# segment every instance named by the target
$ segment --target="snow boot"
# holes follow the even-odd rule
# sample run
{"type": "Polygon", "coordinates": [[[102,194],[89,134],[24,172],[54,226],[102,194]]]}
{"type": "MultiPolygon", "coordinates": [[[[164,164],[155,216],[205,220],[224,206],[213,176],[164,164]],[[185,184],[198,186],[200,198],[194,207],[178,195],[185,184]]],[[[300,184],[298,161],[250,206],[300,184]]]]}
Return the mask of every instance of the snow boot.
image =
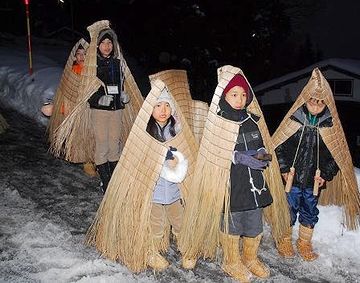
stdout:
{"type": "Polygon", "coordinates": [[[97,174],[94,164],[90,162],[87,162],[83,164],[83,169],[86,174],[92,177],[98,176],[98,172],[97,174]]]}
{"type": "Polygon", "coordinates": [[[268,267],[264,263],[260,261],[257,254],[262,236],[262,234],[260,234],[254,238],[247,237],[243,237],[243,255],[242,259],[245,265],[251,273],[258,277],[263,278],[268,278],[270,275],[270,271],[268,267]]]}
{"type": "Polygon", "coordinates": [[[299,229],[299,237],[296,243],[297,249],[300,256],[306,261],[312,261],[317,259],[318,258],[318,254],[316,254],[313,250],[311,242],[312,237],[313,233],[313,228],[311,228],[304,226],[300,224],[299,229]]]}
{"type": "Polygon", "coordinates": [[[295,257],[295,252],[292,243],[292,227],[289,227],[288,230],[287,230],[277,246],[278,252],[280,255],[281,256],[287,258],[291,258],[295,257]]]}
{"type": "Polygon", "coordinates": [[[102,191],[105,194],[107,187],[111,177],[110,171],[110,167],[108,162],[98,165],[96,165],[97,170],[99,174],[100,178],[102,182],[102,187],[101,185],[102,191]]]}
{"type": "Polygon", "coordinates": [[[150,254],[148,255],[147,264],[156,271],[162,271],[166,269],[169,265],[169,262],[160,254],[159,250],[161,247],[162,240],[162,236],[158,237],[153,236],[153,240],[151,248],[150,254]]]}
{"type": "Polygon", "coordinates": [[[223,271],[233,278],[242,282],[250,282],[251,274],[244,264],[243,264],[242,260],[240,256],[239,246],[240,236],[227,234],[220,232],[220,241],[223,251],[223,262],[222,267],[223,271]]]}

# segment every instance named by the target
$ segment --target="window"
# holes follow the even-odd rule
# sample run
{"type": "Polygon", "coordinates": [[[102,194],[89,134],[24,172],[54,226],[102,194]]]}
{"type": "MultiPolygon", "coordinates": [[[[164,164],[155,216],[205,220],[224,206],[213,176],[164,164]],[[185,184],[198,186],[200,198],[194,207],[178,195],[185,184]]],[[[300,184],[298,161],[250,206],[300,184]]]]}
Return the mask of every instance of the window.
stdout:
{"type": "Polygon", "coordinates": [[[329,79],[328,81],[332,90],[334,95],[337,96],[347,96],[352,97],[353,95],[353,80],[343,79],[329,79]]]}

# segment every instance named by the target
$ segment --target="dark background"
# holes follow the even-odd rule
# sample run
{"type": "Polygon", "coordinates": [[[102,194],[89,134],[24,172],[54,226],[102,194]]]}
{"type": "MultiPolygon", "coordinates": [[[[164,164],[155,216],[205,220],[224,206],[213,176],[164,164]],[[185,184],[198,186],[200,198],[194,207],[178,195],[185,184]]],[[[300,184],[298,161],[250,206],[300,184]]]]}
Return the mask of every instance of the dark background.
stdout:
{"type": "MultiPolygon", "coordinates": [[[[220,65],[229,64],[241,67],[253,86],[273,78],[309,65],[320,60],[332,57],[355,58],[359,56],[360,34],[356,30],[360,1],[350,0],[336,1],[314,0],[291,1],[279,0],[268,1],[258,0],[224,0],[220,1],[202,0],[196,1],[188,0],[66,0],[62,3],[58,0],[30,0],[31,27],[33,36],[49,38],[60,38],[68,41],[70,46],[82,36],[87,38],[87,26],[100,19],[108,19],[117,33],[125,55],[134,58],[146,74],[170,68],[187,69],[193,98],[209,101],[216,85],[216,70],[220,65]]],[[[26,35],[25,3],[20,0],[2,0],[0,6],[1,31],[17,35],[26,35]]]]}

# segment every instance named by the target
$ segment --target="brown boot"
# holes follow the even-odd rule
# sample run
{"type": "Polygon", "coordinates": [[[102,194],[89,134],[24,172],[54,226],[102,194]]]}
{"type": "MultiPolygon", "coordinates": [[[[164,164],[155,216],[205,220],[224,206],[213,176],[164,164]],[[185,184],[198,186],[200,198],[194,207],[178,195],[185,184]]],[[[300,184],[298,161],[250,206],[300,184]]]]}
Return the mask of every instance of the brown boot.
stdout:
{"type": "Polygon", "coordinates": [[[94,177],[98,175],[95,168],[94,164],[90,162],[88,162],[83,164],[83,169],[86,174],[92,177],[94,177]]]}
{"type": "Polygon", "coordinates": [[[242,258],[245,265],[250,271],[253,274],[258,277],[263,278],[268,278],[270,275],[270,271],[268,267],[263,263],[259,260],[258,255],[257,257],[258,250],[262,236],[260,233],[257,237],[253,238],[247,237],[243,237],[243,256],[242,258]]]}
{"type": "Polygon", "coordinates": [[[247,268],[246,268],[241,259],[239,251],[239,245],[240,237],[238,236],[227,234],[220,232],[220,241],[223,251],[223,261],[222,268],[228,275],[241,282],[250,282],[251,274],[247,268]]]}
{"type": "Polygon", "coordinates": [[[168,267],[169,266],[169,262],[160,254],[159,250],[161,250],[162,238],[162,236],[158,237],[153,236],[153,239],[150,253],[147,260],[147,264],[152,268],[157,271],[162,271],[168,267]]]}
{"type": "Polygon", "coordinates": [[[286,258],[292,258],[295,256],[295,252],[292,243],[292,227],[289,227],[289,228],[284,235],[282,240],[281,240],[277,246],[278,252],[280,255],[286,258]]]}
{"type": "Polygon", "coordinates": [[[313,229],[307,227],[300,224],[299,229],[299,237],[296,243],[299,255],[305,260],[308,261],[312,261],[317,259],[318,258],[318,254],[316,254],[313,250],[311,242],[312,237],[313,233],[313,229]]]}

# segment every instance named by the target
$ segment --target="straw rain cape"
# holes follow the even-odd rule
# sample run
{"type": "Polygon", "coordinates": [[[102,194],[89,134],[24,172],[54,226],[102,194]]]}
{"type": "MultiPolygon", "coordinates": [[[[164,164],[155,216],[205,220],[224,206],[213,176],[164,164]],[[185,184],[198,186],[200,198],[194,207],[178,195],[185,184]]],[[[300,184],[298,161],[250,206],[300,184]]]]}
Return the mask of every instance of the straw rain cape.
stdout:
{"type": "Polygon", "coordinates": [[[360,199],[358,187],[354,171],[354,168],[345,135],[340,121],[331,89],[328,83],[318,68],[314,68],[310,80],[305,86],[297,99],[282,121],[272,137],[275,148],[283,143],[301,127],[300,123],[290,119],[291,115],[311,98],[323,100],[331,113],[333,126],[320,128],[320,134],[324,142],[340,169],[337,175],[330,182],[326,182],[326,189],[321,190],[319,202],[322,205],[328,205],[332,204],[344,207],[345,213],[345,222],[348,229],[355,229],[359,226],[360,204],[360,199]]]}
{"type": "Polygon", "coordinates": [[[0,113],[0,134],[4,132],[5,132],[5,131],[9,126],[6,121],[0,113]]]}
{"type": "Polygon", "coordinates": [[[166,70],[149,76],[150,80],[159,79],[163,81],[166,85],[170,91],[177,102],[189,125],[194,135],[197,142],[200,143],[209,107],[207,103],[197,100],[193,100],[191,96],[186,71],[182,70],[166,70]]]}
{"type": "MultiPolygon", "coordinates": [[[[229,200],[230,172],[232,156],[239,130],[239,123],[228,120],[218,115],[218,105],[224,89],[235,74],[240,74],[245,77],[241,69],[231,66],[224,66],[218,69],[218,84],[210,106],[197,158],[188,201],[185,212],[180,239],[180,249],[186,258],[196,258],[200,257],[214,259],[218,242],[221,217],[224,206],[226,220],[229,212],[229,200]]],[[[273,160],[264,172],[264,176],[273,197],[273,204],[264,209],[266,220],[271,224],[272,234],[276,242],[280,240],[283,233],[288,227],[290,219],[279,168],[266,124],[258,103],[255,97],[248,107],[249,112],[259,116],[258,126],[266,148],[273,156],[273,160]]]]}
{"type": "MultiPolygon", "coordinates": [[[[110,28],[109,21],[103,20],[94,23],[86,29],[90,32],[91,41],[85,59],[83,70],[81,76],[80,89],[76,105],[72,111],[55,131],[54,138],[51,146],[51,150],[55,156],[60,156],[64,155],[66,160],[70,160],[73,162],[88,162],[94,160],[95,141],[90,114],[91,112],[88,104],[88,100],[99,87],[103,85],[102,81],[97,78],[97,43],[98,35],[101,30],[110,28]]],[[[141,94],[121,52],[117,39],[114,36],[114,52],[116,56],[121,62],[121,67],[125,77],[124,86],[125,91],[130,98],[130,102],[125,107],[122,111],[121,124],[121,136],[120,143],[124,145],[132,125],[141,106],[143,101],[141,94]]]]}
{"type": "MultiPolygon", "coordinates": [[[[167,152],[170,146],[176,147],[185,157],[188,161],[188,169],[185,179],[180,185],[182,197],[186,202],[194,167],[197,149],[197,144],[178,105],[174,99],[176,111],[174,117],[180,125],[181,129],[176,136],[165,142],[160,142],[154,138],[146,131],[147,125],[155,104],[162,91],[166,86],[161,80],[153,80],[151,89],[140,110],[127,140],[120,159],[111,179],[107,190],[99,208],[94,221],[87,233],[87,243],[95,246],[107,259],[118,260],[134,272],[139,272],[147,268],[147,257],[154,245],[151,235],[150,215],[152,206],[153,191],[160,174],[167,152]]],[[[169,235],[165,235],[161,246],[166,250],[169,235]]]]}
{"type": "Polygon", "coordinates": [[[79,89],[81,80],[81,76],[77,74],[72,70],[73,64],[76,59],[75,56],[76,52],[80,45],[85,49],[86,51],[89,45],[82,37],[74,46],[71,51],[66,64],[58,87],[56,91],[55,97],[53,103],[54,108],[48,126],[48,130],[50,144],[53,140],[53,135],[55,131],[58,127],[63,121],[66,116],[70,113],[75,106],[77,102],[77,98],[79,94],[79,89]]]}

